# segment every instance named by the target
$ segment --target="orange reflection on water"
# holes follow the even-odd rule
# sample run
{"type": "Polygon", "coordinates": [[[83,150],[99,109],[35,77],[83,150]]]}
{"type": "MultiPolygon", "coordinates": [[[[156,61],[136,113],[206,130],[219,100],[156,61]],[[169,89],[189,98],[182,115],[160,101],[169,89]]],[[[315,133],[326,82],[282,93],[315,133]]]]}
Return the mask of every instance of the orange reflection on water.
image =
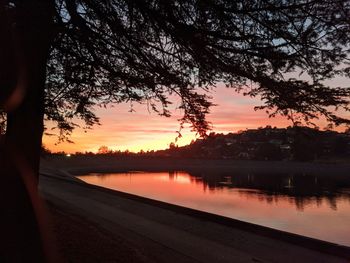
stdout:
{"type": "Polygon", "coordinates": [[[105,174],[92,174],[78,177],[88,183],[162,201],[233,218],[286,231],[350,246],[350,195],[337,195],[333,198],[318,196],[313,197],[297,196],[290,196],[283,194],[268,194],[258,189],[253,189],[230,187],[230,180],[235,180],[229,177],[224,182],[215,182],[215,186],[210,186],[200,177],[195,177],[185,172],[131,172],[127,173],[105,174]]]}

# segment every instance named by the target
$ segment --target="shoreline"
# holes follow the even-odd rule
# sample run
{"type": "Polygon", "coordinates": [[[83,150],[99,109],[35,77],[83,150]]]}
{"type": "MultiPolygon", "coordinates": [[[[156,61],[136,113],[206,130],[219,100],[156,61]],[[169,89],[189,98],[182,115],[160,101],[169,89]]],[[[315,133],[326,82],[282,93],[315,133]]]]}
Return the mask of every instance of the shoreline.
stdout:
{"type": "Polygon", "coordinates": [[[201,159],[166,159],[130,158],[121,159],[107,156],[89,156],[85,157],[52,157],[42,160],[46,163],[50,163],[51,167],[59,170],[63,170],[73,175],[82,175],[90,173],[106,173],[136,171],[148,171],[152,172],[169,171],[205,172],[226,173],[272,173],[294,173],[310,175],[335,176],[350,178],[350,163],[332,164],[334,163],[322,163],[275,161],[259,161],[237,160],[223,160],[201,159]]]}
{"type": "Polygon", "coordinates": [[[342,245],[297,234],[260,225],[228,217],[207,212],[194,209],[149,198],[116,190],[106,188],[99,186],[86,183],[82,181],[88,189],[96,189],[100,191],[109,193],[116,196],[125,198],[139,202],[162,208],[193,217],[200,218],[198,219],[221,224],[233,228],[235,228],[253,233],[259,235],[294,244],[298,246],[301,246],[327,254],[343,257],[350,260],[350,246],[342,245]]]}
{"type": "MultiPolygon", "coordinates": [[[[302,248],[309,249],[318,253],[320,252],[324,255],[329,255],[336,256],[350,260],[350,247],[339,245],[325,241],[315,239],[274,229],[253,224],[230,218],[175,205],[139,196],[88,184],[74,177],[70,172],[72,171],[78,174],[81,172],[91,171],[95,172],[96,170],[103,171],[103,169],[124,169],[126,165],[130,165],[130,163],[123,162],[123,164],[111,167],[95,167],[90,163],[84,167],[74,167],[66,165],[64,170],[62,166],[61,172],[57,172],[57,168],[47,167],[42,169],[43,176],[54,181],[62,181],[65,185],[68,181],[71,187],[75,185],[79,188],[83,187],[86,191],[91,192],[98,197],[106,194],[114,198],[136,202],[135,205],[145,205],[150,206],[155,209],[164,209],[173,213],[184,216],[189,216],[194,219],[206,222],[208,224],[217,224],[223,227],[227,227],[233,231],[237,230],[242,231],[264,238],[275,240],[279,243],[285,243],[302,248]]],[[[141,168],[152,168],[144,163],[141,166],[140,163],[134,167],[141,168]]],[[[81,211],[77,213],[82,215],[81,211]]],[[[229,165],[226,169],[232,166],[229,165]]]]}

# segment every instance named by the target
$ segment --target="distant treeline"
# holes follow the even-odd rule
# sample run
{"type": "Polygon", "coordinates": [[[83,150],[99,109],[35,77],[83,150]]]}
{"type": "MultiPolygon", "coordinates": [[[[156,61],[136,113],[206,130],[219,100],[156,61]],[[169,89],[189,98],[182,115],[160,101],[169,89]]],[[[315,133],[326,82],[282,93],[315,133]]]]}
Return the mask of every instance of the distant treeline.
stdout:
{"type": "MultiPolygon", "coordinates": [[[[263,128],[253,129],[249,129],[235,133],[224,134],[218,133],[211,133],[205,138],[194,140],[188,145],[179,147],[173,143],[170,144],[168,149],[155,151],[142,151],[135,153],[128,151],[115,151],[111,150],[106,146],[101,146],[97,153],[88,152],[82,153],[77,153],[74,155],[104,155],[122,157],[147,157],[185,158],[216,159],[259,160],[284,160],[307,161],[350,157],[350,134],[349,130],[345,132],[341,133],[329,130],[323,131],[312,128],[299,126],[295,127],[281,128],[267,126],[263,128]]],[[[62,152],[55,155],[63,155],[66,154],[62,152]]],[[[50,153],[46,149],[45,153],[50,153]]]]}

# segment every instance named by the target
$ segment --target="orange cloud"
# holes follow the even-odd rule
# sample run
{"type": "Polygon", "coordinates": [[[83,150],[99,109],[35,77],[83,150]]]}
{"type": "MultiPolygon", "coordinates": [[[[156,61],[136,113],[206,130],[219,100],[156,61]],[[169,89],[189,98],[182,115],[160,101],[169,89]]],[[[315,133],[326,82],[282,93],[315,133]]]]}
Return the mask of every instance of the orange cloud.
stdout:
{"type": "MultiPolygon", "coordinates": [[[[105,145],[114,150],[128,150],[132,151],[149,150],[154,150],[167,148],[169,144],[175,140],[179,126],[178,120],[181,116],[181,111],[175,108],[180,103],[173,103],[172,108],[173,116],[169,118],[161,117],[154,113],[149,113],[145,105],[134,105],[135,112],[129,113],[130,105],[126,104],[119,104],[106,109],[97,107],[96,112],[101,119],[101,126],[97,126],[85,132],[81,129],[76,129],[73,133],[71,139],[75,143],[62,143],[55,145],[57,138],[55,137],[44,136],[43,142],[51,151],[63,151],[71,153],[78,151],[91,151],[95,152],[101,145],[105,145]]],[[[267,114],[263,111],[254,111],[254,107],[263,104],[258,99],[254,99],[238,94],[233,90],[220,86],[212,93],[213,101],[217,106],[213,107],[207,119],[213,123],[213,131],[222,133],[235,132],[249,128],[255,128],[268,125],[280,127],[285,127],[291,125],[291,122],[282,117],[268,118],[267,114]]],[[[183,137],[178,140],[178,146],[189,144],[191,140],[196,138],[195,132],[191,132],[189,126],[181,132],[183,137]]],[[[46,126],[51,127],[50,122],[46,126]]]]}

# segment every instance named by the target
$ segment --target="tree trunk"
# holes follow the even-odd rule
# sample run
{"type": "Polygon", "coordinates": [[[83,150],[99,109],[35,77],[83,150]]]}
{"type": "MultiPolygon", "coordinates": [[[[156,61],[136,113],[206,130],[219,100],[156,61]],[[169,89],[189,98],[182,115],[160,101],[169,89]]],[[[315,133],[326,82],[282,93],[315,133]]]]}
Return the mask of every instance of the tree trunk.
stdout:
{"type": "Polygon", "coordinates": [[[39,229],[43,227],[38,224],[42,215],[37,210],[41,207],[37,188],[40,159],[41,142],[43,132],[44,100],[46,68],[50,45],[52,40],[53,8],[51,1],[45,0],[29,1],[16,2],[16,11],[13,16],[12,33],[15,55],[12,59],[16,61],[16,84],[6,102],[5,107],[7,114],[7,126],[5,138],[0,153],[0,160],[2,169],[1,200],[2,221],[0,226],[1,242],[0,262],[2,256],[5,262],[45,262],[49,261],[44,252],[42,238],[39,229]]]}

